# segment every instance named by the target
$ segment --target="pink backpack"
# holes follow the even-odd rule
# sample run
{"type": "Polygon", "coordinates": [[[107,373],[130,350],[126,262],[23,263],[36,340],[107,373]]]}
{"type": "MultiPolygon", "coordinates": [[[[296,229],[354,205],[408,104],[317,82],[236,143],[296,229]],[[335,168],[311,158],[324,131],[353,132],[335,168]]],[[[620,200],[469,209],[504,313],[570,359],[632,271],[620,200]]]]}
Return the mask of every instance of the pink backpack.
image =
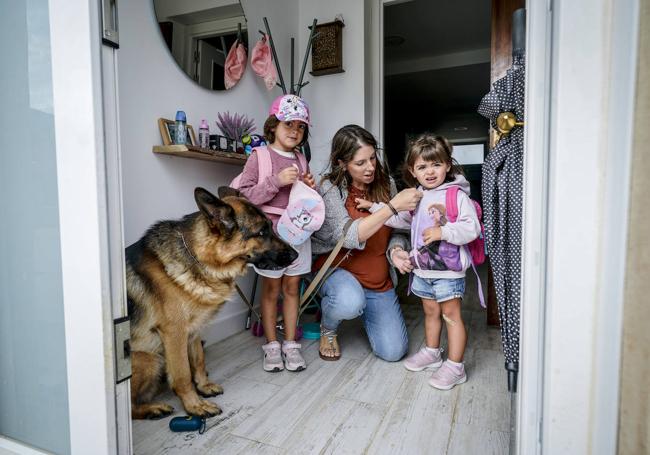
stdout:
{"type": "MultiPolygon", "coordinates": [[[[270,152],[266,146],[262,146],[252,150],[257,152],[258,164],[258,181],[261,181],[272,174],[272,162],[270,152]]],[[[262,205],[258,207],[267,214],[282,215],[286,209],[283,209],[266,205],[262,205]]],[[[235,189],[239,189],[241,184],[242,172],[232,180],[229,186],[235,189]]],[[[295,152],[301,167],[304,171],[308,167],[306,159],[302,153],[295,152]]]]}
{"type": "MultiPolygon", "coordinates": [[[[477,201],[470,199],[475,208],[481,229],[481,233],[479,237],[468,244],[467,247],[472,259],[473,265],[482,265],[485,261],[485,253],[484,226],[482,221],[482,209],[480,205],[477,201]]],[[[455,222],[458,216],[457,195],[459,190],[459,186],[450,186],[446,191],[446,215],[449,222],[455,222]]]]}
{"type": "MultiPolygon", "coordinates": [[[[466,245],[471,259],[471,264],[477,279],[478,287],[479,300],[482,307],[486,309],[486,306],[481,281],[475,266],[485,262],[485,235],[484,226],[482,221],[482,209],[480,205],[476,200],[469,199],[474,205],[481,229],[481,233],[479,237],[466,245]]],[[[457,198],[459,187],[454,185],[448,188],[445,195],[446,201],[446,215],[449,222],[454,223],[458,216],[458,211],[457,198]]]]}

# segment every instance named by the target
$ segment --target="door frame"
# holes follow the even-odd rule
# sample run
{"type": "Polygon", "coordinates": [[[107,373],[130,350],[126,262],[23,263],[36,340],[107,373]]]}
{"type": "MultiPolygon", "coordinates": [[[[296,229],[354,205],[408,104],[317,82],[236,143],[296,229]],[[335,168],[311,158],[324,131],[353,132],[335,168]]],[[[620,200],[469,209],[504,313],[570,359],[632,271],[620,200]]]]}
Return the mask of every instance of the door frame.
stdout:
{"type": "MultiPolygon", "coordinates": [[[[103,42],[101,48],[101,60],[104,152],[102,156],[102,164],[106,207],[101,214],[102,218],[100,222],[106,229],[105,235],[108,276],[106,277],[109,297],[104,303],[110,307],[104,311],[111,313],[104,322],[107,332],[112,334],[115,330],[113,320],[123,320],[128,314],[126,292],[125,259],[123,224],[123,197],[121,175],[120,113],[119,104],[118,63],[119,48],[103,42]]],[[[112,380],[109,386],[111,395],[114,399],[109,402],[109,415],[114,415],[116,422],[116,454],[132,454],[132,435],[130,389],[130,379],[122,380],[116,384],[117,373],[113,364],[108,366],[112,380]]],[[[108,344],[107,355],[113,357],[114,344],[108,344]]]]}
{"type": "MultiPolygon", "coordinates": [[[[520,356],[526,362],[520,362],[519,385],[516,401],[516,421],[514,438],[515,454],[539,454],[541,450],[542,405],[543,401],[544,335],[545,320],[544,315],[545,301],[547,236],[549,159],[548,152],[524,155],[524,169],[525,181],[523,201],[524,207],[522,242],[522,263],[521,300],[527,304],[521,308],[521,325],[520,356]]],[[[550,2],[527,2],[526,33],[526,70],[525,127],[524,146],[526,150],[548,150],[548,139],[550,103],[551,53],[551,17],[550,2]]]]}
{"type": "MultiPolygon", "coordinates": [[[[619,370],[620,356],[628,204],[638,29],[638,0],[581,0],[563,3],[548,0],[543,2],[527,1],[527,54],[525,147],[536,152],[525,156],[524,210],[522,253],[522,297],[520,357],[527,360],[520,365],[520,385],[513,418],[514,443],[510,452],[524,454],[557,453],[568,447],[579,448],[573,453],[587,453],[589,447],[608,448],[604,452],[615,452],[617,435],[619,370]],[[600,197],[607,213],[624,213],[622,217],[603,217],[595,210],[585,217],[595,227],[586,237],[608,257],[573,275],[572,279],[592,285],[596,289],[580,301],[583,286],[572,286],[567,276],[562,277],[558,263],[574,263],[577,251],[556,235],[566,228],[566,218],[560,215],[570,202],[560,196],[568,192],[593,203],[600,197]],[[580,327],[567,341],[574,344],[577,373],[567,367],[567,359],[559,355],[562,343],[551,342],[573,333],[564,309],[552,303],[564,299],[578,304],[571,315],[581,311],[585,327],[580,327]],[[561,113],[585,106],[583,88],[604,102],[597,108],[581,112],[579,122],[560,123],[561,113]],[[580,178],[579,186],[574,180],[574,173],[557,163],[568,158],[574,170],[582,159],[596,171],[580,178]],[[599,157],[585,152],[581,139],[595,133],[604,140],[599,157]],[[577,412],[587,414],[584,425],[577,425],[575,409],[567,410],[567,401],[584,406],[577,412]],[[569,61],[588,55],[580,72],[569,61]],[[574,85],[576,90],[558,95],[558,85],[574,85]],[[585,389],[585,401],[575,400],[570,394],[585,389]],[[597,158],[604,159],[606,166],[599,165],[597,158]],[[617,53],[615,49],[632,50],[617,53]]],[[[384,85],[383,80],[383,6],[409,0],[366,0],[366,116],[366,126],[383,142],[384,85]]],[[[583,233],[571,230],[572,241],[580,241],[583,233]]]]}
{"type": "MultiPolygon", "coordinates": [[[[192,25],[188,26],[185,34],[183,47],[189,59],[185,61],[185,73],[195,75],[194,52],[199,50],[197,44],[198,40],[221,36],[231,34],[238,31],[238,23],[242,22],[237,17],[217,20],[192,25]]],[[[224,55],[224,63],[229,50],[226,49],[224,55]]]]}
{"type": "Polygon", "coordinates": [[[81,0],[49,0],[55,130],[57,157],[64,307],[65,320],[71,453],[109,454],[116,452],[116,436],[114,407],[113,348],[112,322],[108,289],[107,226],[105,222],[107,190],[105,185],[103,121],[102,111],[100,2],[81,0]]]}
{"type": "Polygon", "coordinates": [[[526,154],[525,214],[523,252],[524,261],[523,278],[525,305],[522,315],[522,357],[538,362],[537,372],[524,367],[518,417],[518,453],[615,453],[618,431],[620,367],[630,175],[638,37],[638,0],[576,0],[572,2],[529,2],[529,27],[527,41],[535,52],[528,65],[526,120],[526,146],[528,151],[544,151],[526,154]]]}
{"type": "MultiPolygon", "coordinates": [[[[70,438],[71,453],[111,454],[117,452],[116,439],[112,322],[108,289],[110,280],[107,263],[106,187],[105,182],[100,50],[101,42],[99,1],[71,0],[48,0],[51,55],[53,104],[57,175],[65,341],[70,438]]],[[[0,447],[23,453],[41,453],[37,448],[0,436],[0,447]]]]}

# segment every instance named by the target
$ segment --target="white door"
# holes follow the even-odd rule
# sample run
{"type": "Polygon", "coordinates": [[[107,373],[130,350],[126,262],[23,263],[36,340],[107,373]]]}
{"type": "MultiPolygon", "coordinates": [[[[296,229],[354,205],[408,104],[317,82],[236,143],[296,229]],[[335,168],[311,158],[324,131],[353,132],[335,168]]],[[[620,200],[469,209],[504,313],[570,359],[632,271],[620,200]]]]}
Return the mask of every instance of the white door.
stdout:
{"type": "Polygon", "coordinates": [[[116,399],[111,298],[120,299],[111,283],[123,281],[109,266],[118,260],[109,251],[121,249],[108,225],[121,225],[120,210],[115,211],[115,188],[111,188],[111,159],[105,152],[102,97],[102,52],[99,2],[79,0],[30,0],[2,3],[0,55],[4,65],[0,82],[1,115],[6,134],[0,156],[0,258],[0,408],[0,451],[110,454],[122,449],[116,430],[116,413],[120,406],[116,399]]]}
{"type": "Polygon", "coordinates": [[[203,39],[197,39],[197,45],[199,58],[197,63],[198,83],[202,86],[211,89],[222,89],[226,86],[223,86],[225,58],[225,54],[223,50],[218,49],[203,39]]]}

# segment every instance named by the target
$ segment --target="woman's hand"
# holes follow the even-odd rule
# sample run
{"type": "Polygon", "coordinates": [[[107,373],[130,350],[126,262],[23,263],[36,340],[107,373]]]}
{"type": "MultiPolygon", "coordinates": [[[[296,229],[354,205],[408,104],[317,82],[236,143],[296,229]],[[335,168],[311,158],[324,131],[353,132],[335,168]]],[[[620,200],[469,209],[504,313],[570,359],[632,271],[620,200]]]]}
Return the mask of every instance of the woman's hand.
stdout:
{"type": "Polygon", "coordinates": [[[297,181],[299,174],[299,169],[295,166],[290,166],[280,171],[277,175],[279,182],[279,186],[281,187],[292,184],[297,181]]]}
{"type": "Polygon", "coordinates": [[[407,252],[401,248],[394,248],[391,252],[391,259],[395,267],[403,274],[409,273],[414,269],[410,261],[409,256],[407,252]]]}
{"type": "Polygon", "coordinates": [[[441,236],[442,232],[440,227],[429,227],[422,231],[422,236],[424,244],[428,244],[436,241],[441,240],[441,236]]]}
{"type": "MultiPolygon", "coordinates": [[[[360,221],[358,227],[358,242],[364,242],[378,231],[390,217],[394,215],[392,209],[387,205],[385,210],[383,209],[371,214],[360,221]]],[[[423,193],[415,189],[411,188],[402,191],[392,198],[390,203],[396,211],[405,211],[414,210],[422,197],[423,193]]]]}
{"type": "Polygon", "coordinates": [[[414,188],[409,188],[401,191],[396,196],[392,198],[390,202],[397,211],[414,211],[423,195],[423,193],[414,188]]]}
{"type": "Polygon", "coordinates": [[[369,210],[372,206],[372,202],[366,200],[361,198],[355,198],[355,203],[357,204],[356,208],[359,210],[369,210]]]}
{"type": "Polygon", "coordinates": [[[313,189],[315,189],[316,185],[315,179],[311,173],[308,173],[304,175],[302,179],[305,184],[313,189]]]}

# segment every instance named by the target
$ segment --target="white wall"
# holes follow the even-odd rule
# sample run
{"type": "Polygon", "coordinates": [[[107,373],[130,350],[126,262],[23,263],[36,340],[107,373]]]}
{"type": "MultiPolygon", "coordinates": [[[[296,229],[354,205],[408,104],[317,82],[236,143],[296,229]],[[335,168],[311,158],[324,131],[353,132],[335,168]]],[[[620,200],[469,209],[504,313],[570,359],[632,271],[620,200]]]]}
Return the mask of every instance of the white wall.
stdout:
{"type": "MultiPolygon", "coordinates": [[[[279,87],[268,93],[262,81],[248,68],[237,86],[230,91],[212,92],[199,87],[184,74],[175,63],[161,38],[151,0],[120,3],[119,97],[125,243],[129,245],[137,240],[153,222],[163,219],[175,219],[197,210],[193,198],[193,190],[198,185],[215,192],[220,185],[227,184],[241,170],[240,166],[152,154],[152,146],[162,143],[156,122],[159,117],[173,118],[177,109],[184,109],[196,132],[200,121],[203,117],[209,120],[211,131],[216,132],[215,120],[218,112],[228,111],[246,114],[255,119],[257,128],[261,132],[270,101],[281,93],[279,87]]],[[[287,68],[289,63],[290,36],[295,33],[298,16],[296,0],[242,0],[247,17],[251,44],[259,38],[258,28],[263,30],[262,16],[268,17],[281,62],[287,68]]],[[[234,298],[219,313],[216,324],[206,332],[205,338],[210,343],[243,329],[246,307],[239,299],[234,298]]],[[[244,281],[248,293],[251,274],[244,281]]]]}
{"type": "MultiPolygon", "coordinates": [[[[257,128],[261,132],[270,101],[281,93],[280,87],[268,93],[262,81],[248,67],[238,85],[230,91],[214,92],[203,89],[190,80],[177,66],[161,39],[151,1],[120,3],[119,91],[125,240],[127,246],[136,241],[153,222],[163,219],[175,219],[196,210],[192,192],[197,185],[212,191],[229,182],[241,170],[239,166],[152,154],[152,146],[162,143],[156,122],[159,117],[172,118],[179,109],[185,110],[189,123],[197,130],[200,119],[209,119],[211,132],[216,132],[215,120],[218,112],[231,111],[245,114],[255,119],[257,128]]],[[[296,37],[295,64],[295,78],[297,82],[309,35],[309,27],[315,17],[319,23],[331,22],[340,13],[346,24],[343,30],[343,61],[344,73],[317,77],[310,76],[311,60],[307,64],[304,80],[310,82],[301,93],[310,105],[313,122],[310,141],[313,172],[318,173],[324,170],[330,151],[331,138],[339,127],[349,123],[364,125],[364,2],[301,0],[242,0],[247,18],[251,48],[260,36],[257,30],[264,30],[262,17],[268,18],[287,87],[290,82],[290,37],[296,37]]],[[[206,331],[205,338],[209,344],[242,329],[247,309],[242,301],[235,297],[219,312],[215,324],[206,331]]],[[[250,273],[242,282],[248,294],[252,277],[250,273]]]]}

